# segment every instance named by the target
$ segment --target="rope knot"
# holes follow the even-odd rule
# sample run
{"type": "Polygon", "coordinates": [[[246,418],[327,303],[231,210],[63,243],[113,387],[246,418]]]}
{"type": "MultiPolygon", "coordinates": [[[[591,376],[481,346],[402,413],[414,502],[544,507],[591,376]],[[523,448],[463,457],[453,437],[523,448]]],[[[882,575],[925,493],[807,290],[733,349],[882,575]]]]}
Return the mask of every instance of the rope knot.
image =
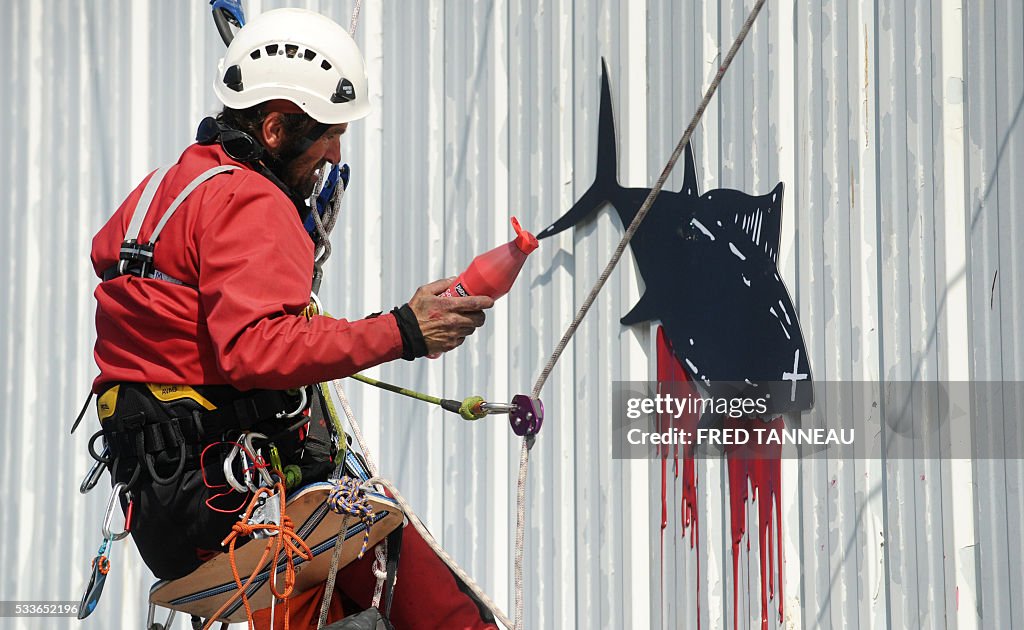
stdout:
{"type": "Polygon", "coordinates": [[[338,514],[356,517],[362,522],[364,529],[361,549],[356,558],[361,559],[365,553],[369,542],[369,533],[374,521],[374,515],[372,506],[366,498],[365,493],[357,480],[349,477],[344,477],[332,481],[333,487],[329,494],[326,502],[329,508],[338,514]]]}

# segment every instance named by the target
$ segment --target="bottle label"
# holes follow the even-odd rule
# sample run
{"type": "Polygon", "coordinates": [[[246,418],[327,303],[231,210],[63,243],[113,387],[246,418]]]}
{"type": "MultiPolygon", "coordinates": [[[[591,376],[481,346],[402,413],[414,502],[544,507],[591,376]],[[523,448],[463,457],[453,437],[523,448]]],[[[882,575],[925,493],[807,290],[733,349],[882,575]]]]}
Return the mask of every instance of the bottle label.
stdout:
{"type": "Polygon", "coordinates": [[[460,282],[445,290],[439,297],[466,297],[470,295],[460,282]]]}

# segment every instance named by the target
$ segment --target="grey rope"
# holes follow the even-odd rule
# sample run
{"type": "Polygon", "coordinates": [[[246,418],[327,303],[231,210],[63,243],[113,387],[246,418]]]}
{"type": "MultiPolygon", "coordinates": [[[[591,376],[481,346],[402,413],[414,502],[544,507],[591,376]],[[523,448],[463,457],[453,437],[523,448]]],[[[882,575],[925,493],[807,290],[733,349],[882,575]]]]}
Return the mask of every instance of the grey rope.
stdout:
{"type": "MultiPolygon", "coordinates": [[[[310,200],[310,205],[317,235],[314,258],[314,266],[316,275],[321,275],[323,265],[330,256],[332,251],[329,237],[337,219],[341,201],[344,194],[344,187],[341,181],[337,182],[338,187],[329,202],[329,207],[322,218],[316,208],[316,200],[326,182],[330,170],[325,170],[313,191],[310,200]]],[[[349,34],[354,39],[363,0],[356,0],[350,20],[349,34]]]]}
{"type": "Polygon", "coordinates": [[[341,385],[340,380],[336,379],[332,383],[333,388],[341,403],[341,405],[356,438],[367,465],[372,476],[376,476],[378,472],[371,453],[362,435],[359,425],[356,421],[354,413],[341,385]]]}
{"type": "Polygon", "coordinates": [[[349,514],[344,514],[340,525],[330,563],[327,579],[325,586],[325,593],[322,599],[318,620],[317,628],[318,630],[324,627],[333,593],[335,588],[338,566],[343,549],[349,514]]]}
{"type": "MultiPolygon", "coordinates": [[[[538,398],[554,366],[576,331],[623,254],[626,247],[637,231],[659,194],[716,91],[723,77],[746,38],[766,0],[756,0],[755,4],[723,61],[661,174],[617,246],[615,252],[559,342],[537,380],[532,391],[531,398],[538,398]]],[[[525,492],[529,452],[533,442],[532,435],[523,439],[519,477],[517,484],[517,503],[515,569],[515,630],[522,628],[523,609],[523,571],[522,562],[525,533],[525,492]]]]}
{"type": "MultiPolygon", "coordinates": [[[[316,207],[316,201],[329,173],[325,172],[312,193],[311,199],[312,213],[318,237],[314,257],[315,274],[320,276],[324,262],[330,257],[332,250],[329,237],[337,219],[340,205],[345,189],[341,180],[336,183],[337,188],[329,203],[328,209],[322,219],[316,207]]],[[[336,540],[329,567],[324,596],[321,603],[317,628],[324,628],[330,603],[335,588],[336,578],[346,531],[348,519],[347,514],[342,520],[336,540]]],[[[339,380],[333,380],[332,385],[356,438],[371,474],[376,477],[377,470],[371,454],[339,380]]],[[[354,39],[361,7],[361,0],[356,0],[351,17],[349,33],[354,39]]],[[[383,579],[378,576],[373,605],[376,606],[383,586],[383,579]]],[[[386,541],[382,541],[375,548],[376,560],[379,562],[383,556],[386,541]]]]}
{"type": "Polygon", "coordinates": [[[555,349],[537,380],[532,392],[532,397],[537,399],[554,366],[623,254],[626,247],[645,218],[684,149],[718,87],[723,77],[748,34],[765,0],[756,0],[755,4],[723,62],[707,90],[699,106],[661,174],[619,243],[612,257],[555,349]]]}
{"type": "Polygon", "coordinates": [[[353,9],[351,16],[349,34],[354,38],[357,25],[361,9],[362,0],[356,0],[354,4],[353,9]]]}
{"type": "MultiPolygon", "coordinates": [[[[348,517],[346,516],[342,520],[330,562],[325,590],[321,603],[317,628],[323,628],[326,620],[330,602],[334,592],[337,572],[344,540],[348,517]]],[[[371,475],[375,477],[377,473],[376,465],[362,435],[360,428],[339,380],[333,380],[332,385],[359,445],[371,475]]],[[[384,545],[384,540],[377,546],[384,545]]]]}

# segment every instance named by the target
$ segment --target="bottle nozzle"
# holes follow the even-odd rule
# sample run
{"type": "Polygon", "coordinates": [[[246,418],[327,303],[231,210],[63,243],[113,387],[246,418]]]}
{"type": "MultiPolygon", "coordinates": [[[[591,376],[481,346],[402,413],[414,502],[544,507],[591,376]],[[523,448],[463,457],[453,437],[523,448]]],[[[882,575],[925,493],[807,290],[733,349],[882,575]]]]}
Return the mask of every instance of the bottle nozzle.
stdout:
{"type": "Polygon", "coordinates": [[[529,254],[538,248],[539,244],[538,239],[531,233],[522,228],[516,217],[512,216],[511,221],[512,225],[517,235],[515,243],[519,250],[525,254],[529,254]]]}

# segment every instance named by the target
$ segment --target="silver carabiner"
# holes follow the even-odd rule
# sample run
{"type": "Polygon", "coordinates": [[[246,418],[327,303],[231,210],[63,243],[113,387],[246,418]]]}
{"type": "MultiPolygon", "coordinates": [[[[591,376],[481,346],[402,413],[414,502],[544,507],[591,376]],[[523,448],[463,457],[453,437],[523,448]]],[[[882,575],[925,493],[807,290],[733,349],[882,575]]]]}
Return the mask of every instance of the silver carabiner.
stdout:
{"type": "MultiPolygon", "coordinates": [[[[249,481],[247,477],[247,483],[244,485],[238,481],[234,475],[233,466],[234,460],[240,453],[244,436],[240,436],[224,461],[222,466],[225,479],[229,486],[233,489],[241,493],[245,493],[249,491],[249,481]]],[[[243,454],[242,467],[243,471],[246,471],[248,467],[245,461],[243,454]]]]}
{"type": "Polygon", "coordinates": [[[518,409],[517,405],[509,403],[498,403],[484,402],[480,405],[482,411],[486,414],[506,414],[514,412],[518,409]]]}
{"type": "Polygon", "coordinates": [[[324,315],[324,311],[322,303],[316,292],[311,292],[311,301],[316,309],[316,315],[324,315]]]}
{"type": "MultiPolygon", "coordinates": [[[[104,471],[108,465],[105,461],[101,461],[97,460],[89,470],[81,483],[79,490],[82,495],[86,494],[92,490],[97,484],[104,471]]],[[[101,456],[105,459],[109,456],[109,447],[105,446],[101,456]]]]}
{"type": "Polygon", "coordinates": [[[255,460],[257,451],[252,444],[255,439],[266,439],[267,435],[256,432],[249,432],[239,437],[223,464],[223,470],[226,482],[235,490],[242,493],[249,492],[256,492],[259,488],[252,480],[251,468],[256,466],[265,485],[271,488],[274,484],[273,478],[267,470],[266,466],[259,466],[255,460]],[[244,486],[234,475],[233,466],[235,457],[240,457],[242,461],[242,467],[245,472],[245,482],[244,486]],[[250,466],[248,460],[249,453],[253,456],[254,460],[250,466]]]}
{"type": "MultiPolygon", "coordinates": [[[[256,432],[250,432],[243,436],[243,443],[250,453],[255,454],[257,451],[251,442],[256,439],[266,440],[267,436],[264,434],[256,432]]],[[[263,479],[264,484],[268,487],[273,487],[275,482],[266,465],[257,466],[260,475],[263,479]]],[[[252,489],[255,492],[257,488],[252,489]]],[[[254,461],[254,466],[257,464],[254,461]]]]}
{"type": "Polygon", "coordinates": [[[276,414],[276,418],[280,419],[285,418],[293,418],[299,415],[305,410],[309,402],[309,397],[306,386],[299,389],[300,396],[300,400],[296,409],[290,412],[285,412],[283,411],[276,414]]]}
{"type": "Polygon", "coordinates": [[[111,530],[111,524],[119,497],[126,493],[128,489],[126,483],[120,482],[113,486],[108,502],[101,531],[104,538],[113,541],[118,541],[128,536],[130,532],[131,502],[126,513],[123,531],[115,534],[111,530]]]}

